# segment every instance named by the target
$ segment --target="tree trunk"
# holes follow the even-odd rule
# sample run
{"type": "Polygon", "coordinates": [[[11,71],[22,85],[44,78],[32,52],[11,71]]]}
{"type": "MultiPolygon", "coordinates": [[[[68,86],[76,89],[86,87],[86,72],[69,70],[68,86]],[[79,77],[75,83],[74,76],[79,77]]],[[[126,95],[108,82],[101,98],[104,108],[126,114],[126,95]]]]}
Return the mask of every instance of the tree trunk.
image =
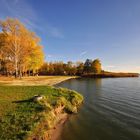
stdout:
{"type": "Polygon", "coordinates": [[[15,78],[19,77],[18,76],[18,65],[17,56],[15,56],[15,78]]]}
{"type": "Polygon", "coordinates": [[[23,75],[22,74],[21,65],[19,63],[19,78],[21,79],[23,75]]]}
{"type": "Polygon", "coordinates": [[[28,76],[30,76],[30,70],[29,68],[28,76]]]}

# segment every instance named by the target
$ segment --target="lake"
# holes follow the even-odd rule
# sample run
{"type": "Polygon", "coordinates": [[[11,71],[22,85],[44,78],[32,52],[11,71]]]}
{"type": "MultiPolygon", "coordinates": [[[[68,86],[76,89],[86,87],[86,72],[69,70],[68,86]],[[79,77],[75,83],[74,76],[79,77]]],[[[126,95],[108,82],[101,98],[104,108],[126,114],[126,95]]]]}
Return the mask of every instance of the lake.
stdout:
{"type": "Polygon", "coordinates": [[[63,132],[58,140],[140,140],[140,78],[105,78],[103,79],[72,79],[59,84],[56,86],[68,88],[80,92],[84,97],[84,103],[79,110],[78,114],[70,116],[69,120],[64,124],[63,132]]]}

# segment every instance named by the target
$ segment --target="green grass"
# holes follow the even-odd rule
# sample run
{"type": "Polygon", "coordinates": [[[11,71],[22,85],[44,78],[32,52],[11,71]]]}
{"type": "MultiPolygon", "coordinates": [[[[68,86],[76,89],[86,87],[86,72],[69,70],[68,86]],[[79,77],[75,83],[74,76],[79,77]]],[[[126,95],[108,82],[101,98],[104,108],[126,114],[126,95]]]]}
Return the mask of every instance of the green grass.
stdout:
{"type": "Polygon", "coordinates": [[[51,127],[53,126],[57,116],[52,112],[53,109],[58,107],[64,105],[64,112],[72,112],[72,113],[77,111],[77,107],[80,105],[83,100],[83,97],[78,93],[74,91],[68,90],[66,89],[43,86],[2,86],[1,84],[0,89],[0,140],[21,140],[25,139],[33,133],[37,127],[41,122],[46,122],[46,126],[43,126],[42,131],[47,130],[51,127]],[[35,95],[44,95],[44,99],[38,102],[33,102],[35,101],[29,100],[35,95]]]}

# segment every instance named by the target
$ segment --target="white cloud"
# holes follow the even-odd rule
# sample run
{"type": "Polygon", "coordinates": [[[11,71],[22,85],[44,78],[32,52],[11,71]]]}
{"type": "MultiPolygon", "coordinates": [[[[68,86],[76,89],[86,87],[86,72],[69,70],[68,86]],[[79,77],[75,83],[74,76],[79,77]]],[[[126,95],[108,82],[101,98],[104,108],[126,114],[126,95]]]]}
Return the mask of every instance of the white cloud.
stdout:
{"type": "Polygon", "coordinates": [[[86,52],[88,51],[84,51],[80,53],[80,56],[82,56],[88,53],[86,52]]]}
{"type": "Polygon", "coordinates": [[[52,56],[53,55],[49,54],[45,57],[51,58],[52,56]]]}

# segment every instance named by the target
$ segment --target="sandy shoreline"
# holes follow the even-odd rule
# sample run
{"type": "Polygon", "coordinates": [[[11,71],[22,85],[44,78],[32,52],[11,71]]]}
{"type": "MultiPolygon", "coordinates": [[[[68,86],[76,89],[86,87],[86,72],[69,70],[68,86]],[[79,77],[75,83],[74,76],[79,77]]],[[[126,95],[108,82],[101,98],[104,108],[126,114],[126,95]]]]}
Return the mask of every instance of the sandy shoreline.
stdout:
{"type": "Polygon", "coordinates": [[[34,77],[32,76],[30,77],[24,77],[20,80],[21,79],[16,79],[13,77],[0,77],[0,84],[7,85],[12,85],[27,86],[32,86],[47,85],[52,86],[62,82],[70,79],[77,78],[77,76],[34,76],[34,77]]]}
{"type": "Polygon", "coordinates": [[[61,116],[61,118],[57,124],[55,125],[53,129],[48,130],[48,134],[49,133],[51,137],[50,136],[50,140],[57,140],[61,137],[60,136],[62,133],[64,125],[68,119],[69,117],[69,115],[65,113],[66,114],[61,114],[59,117],[61,116]]]}
{"type": "Polygon", "coordinates": [[[68,120],[70,116],[70,114],[65,113],[64,113],[57,114],[57,120],[53,127],[49,129],[44,131],[42,136],[42,133],[40,136],[40,132],[43,130],[41,130],[44,125],[46,125],[45,122],[41,122],[40,125],[39,127],[38,125],[37,129],[36,127],[37,131],[31,135],[30,134],[28,138],[27,136],[27,140],[60,140],[60,137],[63,132],[63,129],[65,124],[68,120]]]}

